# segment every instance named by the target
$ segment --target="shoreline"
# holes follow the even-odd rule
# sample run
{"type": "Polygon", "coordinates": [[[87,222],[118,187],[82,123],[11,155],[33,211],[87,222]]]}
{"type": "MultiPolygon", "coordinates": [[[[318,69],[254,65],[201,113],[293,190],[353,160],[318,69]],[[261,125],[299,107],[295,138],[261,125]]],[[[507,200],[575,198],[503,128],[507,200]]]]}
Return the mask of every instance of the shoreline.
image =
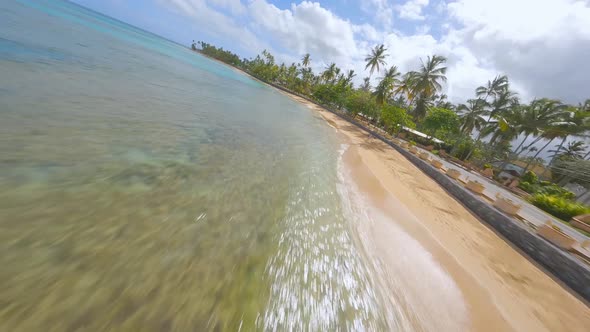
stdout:
{"type": "MultiPolygon", "coordinates": [[[[399,218],[399,212],[379,205],[379,195],[374,189],[364,188],[358,180],[354,185],[370,199],[372,204],[387,217],[389,223],[381,223],[372,230],[372,235],[361,244],[366,248],[367,241],[381,241],[381,246],[375,258],[381,261],[396,262],[396,254],[383,254],[390,249],[391,239],[384,238],[392,224],[416,239],[452,278],[460,290],[467,307],[467,322],[463,330],[492,331],[508,330],[523,331],[583,331],[590,325],[590,308],[586,302],[537,263],[531,259],[478,218],[439,184],[393,148],[352,123],[314,102],[280,87],[260,80],[239,68],[220,62],[302,104],[318,114],[343,137],[350,147],[346,154],[356,154],[360,162],[360,168],[365,168],[390,197],[399,202],[398,206],[409,212],[415,223],[403,222],[403,218],[399,218]]],[[[411,328],[426,331],[456,331],[450,326],[441,329],[438,318],[427,316],[433,324],[430,328],[410,313],[411,328]]],[[[388,281],[387,273],[378,277],[384,284],[388,281]]],[[[390,289],[390,297],[403,295],[390,289]]],[[[351,167],[351,158],[347,156],[346,167],[351,167]]],[[[405,311],[417,310],[421,307],[413,307],[405,311]]],[[[437,301],[436,306],[448,305],[437,301]]]]}
{"type": "Polygon", "coordinates": [[[364,236],[363,246],[385,267],[379,272],[392,296],[400,297],[409,292],[403,309],[415,329],[427,331],[439,330],[452,331],[462,324],[464,330],[491,331],[581,331],[590,325],[590,308],[581,300],[572,294],[543,270],[484,224],[432,179],[394,149],[352,124],[316,104],[295,95],[279,90],[286,95],[320,114],[329,124],[337,130],[349,146],[344,155],[344,161],[351,174],[356,187],[385,218],[378,223],[374,220],[355,225],[364,236]],[[400,289],[400,278],[391,278],[392,274],[403,272],[398,262],[400,254],[387,236],[394,228],[398,228],[419,243],[457,286],[466,307],[466,319],[462,322],[460,310],[451,308],[455,303],[445,303],[438,298],[430,296],[437,284],[427,283],[422,286],[410,282],[400,289]],[[429,310],[438,310],[433,320],[429,310]],[[420,305],[412,305],[411,301],[418,301],[420,305]]]}

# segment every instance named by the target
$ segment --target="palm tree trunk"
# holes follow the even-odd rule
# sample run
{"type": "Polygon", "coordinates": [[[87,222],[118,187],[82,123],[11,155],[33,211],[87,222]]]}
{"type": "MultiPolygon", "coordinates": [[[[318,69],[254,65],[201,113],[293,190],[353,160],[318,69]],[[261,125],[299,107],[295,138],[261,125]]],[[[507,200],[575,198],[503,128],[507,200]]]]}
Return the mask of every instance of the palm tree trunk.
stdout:
{"type": "Polygon", "coordinates": [[[532,162],[554,139],[555,138],[551,138],[541,149],[540,148],[537,152],[529,161],[527,164],[523,173],[527,171],[532,162]]]}
{"type": "MultiPolygon", "coordinates": [[[[530,135],[531,134],[527,134],[525,137],[514,151],[515,156],[515,160],[524,150],[523,148],[520,152],[519,150],[524,143],[528,138],[530,135]]],[[[500,168],[500,172],[504,170],[504,169],[511,160],[510,157],[507,159],[501,164],[500,168]]]]}
{"type": "Polygon", "coordinates": [[[551,160],[549,164],[552,165],[559,152],[562,148],[567,138],[567,136],[564,136],[557,149],[557,150],[551,160]]]}

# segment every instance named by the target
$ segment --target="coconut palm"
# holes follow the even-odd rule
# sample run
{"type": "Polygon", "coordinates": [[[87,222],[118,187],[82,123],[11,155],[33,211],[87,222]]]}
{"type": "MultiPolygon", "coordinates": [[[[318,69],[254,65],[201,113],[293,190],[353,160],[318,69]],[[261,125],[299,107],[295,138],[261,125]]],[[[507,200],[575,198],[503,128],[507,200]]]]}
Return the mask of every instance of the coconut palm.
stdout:
{"type": "Polygon", "coordinates": [[[514,120],[518,118],[513,111],[522,111],[518,106],[518,99],[516,93],[510,91],[508,87],[494,94],[494,99],[489,105],[490,111],[486,123],[476,138],[476,141],[479,142],[481,138],[493,134],[489,144],[494,144],[498,138],[503,138],[500,140],[507,140],[508,138],[513,136],[511,131],[504,130],[498,125],[504,124],[510,127],[511,123],[515,123],[514,121],[510,122],[510,118],[514,120]],[[490,121],[495,118],[497,121],[493,123],[490,121]],[[509,118],[504,115],[509,114],[509,118]]]}
{"type": "Polygon", "coordinates": [[[375,90],[374,94],[376,97],[377,104],[382,105],[394,95],[395,87],[399,84],[400,80],[401,73],[398,71],[397,66],[392,66],[381,79],[375,90]]]}
{"type": "Polygon", "coordinates": [[[371,51],[371,54],[367,55],[365,59],[367,63],[365,69],[370,68],[370,77],[371,77],[376,68],[377,72],[379,72],[381,67],[386,65],[385,57],[388,55],[385,53],[387,50],[383,44],[375,46],[371,51]]]}
{"type": "Polygon", "coordinates": [[[413,76],[411,72],[404,74],[400,82],[396,88],[394,92],[394,94],[403,95],[405,95],[409,103],[410,104],[411,104],[414,98],[413,87],[414,85],[413,80],[413,76]]]}
{"type": "Polygon", "coordinates": [[[564,129],[571,125],[568,121],[572,114],[567,110],[566,105],[557,100],[545,99],[545,98],[531,102],[530,110],[537,116],[533,119],[529,119],[527,126],[530,128],[539,128],[540,133],[539,137],[546,139],[547,143],[542,148],[538,149],[532,159],[526,164],[525,171],[526,171],[530,165],[532,160],[538,157],[538,155],[558,137],[562,137],[565,133],[564,129]]]}
{"type": "Polygon", "coordinates": [[[360,89],[366,91],[370,91],[371,88],[370,79],[369,77],[365,77],[361,86],[360,85],[360,89]]]}
{"type": "Polygon", "coordinates": [[[337,68],[335,63],[331,63],[331,64],[327,66],[325,70],[322,74],[322,78],[326,83],[331,82],[337,77],[340,70],[337,68]]]}
{"type": "Polygon", "coordinates": [[[503,113],[497,117],[497,122],[486,122],[475,141],[479,141],[480,137],[486,137],[491,134],[490,144],[496,144],[505,145],[515,139],[521,134],[523,133],[523,127],[526,122],[525,118],[525,112],[520,105],[513,105],[513,106],[503,111],[503,113]]]}
{"type": "Polygon", "coordinates": [[[448,96],[445,94],[436,94],[433,98],[433,102],[435,106],[436,107],[452,110],[456,109],[454,104],[447,100],[448,96]]]}
{"type": "Polygon", "coordinates": [[[302,64],[305,68],[309,67],[311,59],[309,53],[306,53],[302,58],[302,64]]]}
{"type": "Polygon", "coordinates": [[[572,141],[567,144],[564,148],[562,144],[556,145],[557,149],[553,150],[549,150],[549,152],[553,152],[555,156],[559,159],[583,159],[585,151],[587,147],[584,141],[572,141]]]}
{"type": "Polygon", "coordinates": [[[477,97],[487,101],[487,98],[491,96],[494,97],[504,91],[508,89],[509,85],[507,76],[503,75],[500,75],[495,77],[492,81],[488,81],[486,85],[476,88],[476,95],[477,97]]]}
{"type": "Polygon", "coordinates": [[[355,70],[348,70],[345,76],[343,81],[344,85],[348,85],[353,83],[352,82],[353,79],[356,75],[354,71],[355,70]]]}
{"type": "Polygon", "coordinates": [[[469,99],[466,104],[460,104],[457,106],[457,110],[462,122],[461,132],[467,135],[470,135],[474,129],[480,131],[486,123],[484,116],[488,115],[490,113],[486,108],[487,104],[485,100],[481,99],[469,99]]]}
{"type": "Polygon", "coordinates": [[[491,103],[490,119],[503,116],[501,115],[509,110],[511,110],[514,106],[518,104],[519,100],[517,94],[507,88],[500,91],[494,95],[494,99],[491,103]]]}
{"type": "Polygon", "coordinates": [[[552,164],[556,156],[558,151],[560,151],[566,140],[570,136],[577,136],[581,135],[586,132],[590,129],[590,100],[586,101],[587,106],[583,104],[580,104],[579,107],[571,107],[570,112],[571,116],[567,120],[567,124],[562,126],[563,130],[563,134],[562,139],[556,150],[552,150],[552,152],[555,152],[552,157],[550,164],[552,164]]]}
{"type": "Polygon", "coordinates": [[[421,60],[421,64],[420,69],[416,72],[411,72],[410,76],[411,76],[413,94],[417,96],[418,99],[414,111],[415,118],[422,119],[426,114],[428,104],[430,100],[436,93],[442,89],[442,83],[447,82],[446,73],[447,67],[445,66],[446,58],[442,56],[435,55],[431,56],[428,56],[426,62],[421,60]]]}

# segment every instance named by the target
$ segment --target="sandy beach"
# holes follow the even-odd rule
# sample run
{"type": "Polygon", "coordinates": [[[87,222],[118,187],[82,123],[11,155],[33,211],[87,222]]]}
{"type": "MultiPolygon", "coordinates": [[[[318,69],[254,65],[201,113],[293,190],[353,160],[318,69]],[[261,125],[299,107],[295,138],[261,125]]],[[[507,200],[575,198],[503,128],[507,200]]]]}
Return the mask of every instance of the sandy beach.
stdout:
{"type": "Polygon", "coordinates": [[[419,331],[587,331],[590,324],[590,307],[480,221],[432,180],[391,147],[346,121],[316,105],[296,96],[291,96],[316,111],[341,134],[348,147],[343,156],[348,178],[357,189],[357,194],[371,206],[363,211],[365,218],[360,218],[356,223],[361,244],[377,265],[377,278],[398,302],[394,304],[408,321],[399,323],[401,328],[419,331]]]}

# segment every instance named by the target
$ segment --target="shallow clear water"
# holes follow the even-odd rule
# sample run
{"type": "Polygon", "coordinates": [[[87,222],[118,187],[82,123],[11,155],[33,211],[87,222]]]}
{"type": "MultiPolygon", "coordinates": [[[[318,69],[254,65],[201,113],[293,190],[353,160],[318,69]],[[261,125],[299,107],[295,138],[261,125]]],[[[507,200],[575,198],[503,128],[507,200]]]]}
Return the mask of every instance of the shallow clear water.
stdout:
{"type": "Polygon", "coordinates": [[[344,215],[338,193],[337,164],[341,142],[332,128],[302,105],[236,71],[202,57],[181,46],[67,2],[53,1],[0,1],[0,253],[0,331],[123,330],[127,331],[276,330],[390,330],[392,320],[355,241],[353,229],[344,215]]]}

